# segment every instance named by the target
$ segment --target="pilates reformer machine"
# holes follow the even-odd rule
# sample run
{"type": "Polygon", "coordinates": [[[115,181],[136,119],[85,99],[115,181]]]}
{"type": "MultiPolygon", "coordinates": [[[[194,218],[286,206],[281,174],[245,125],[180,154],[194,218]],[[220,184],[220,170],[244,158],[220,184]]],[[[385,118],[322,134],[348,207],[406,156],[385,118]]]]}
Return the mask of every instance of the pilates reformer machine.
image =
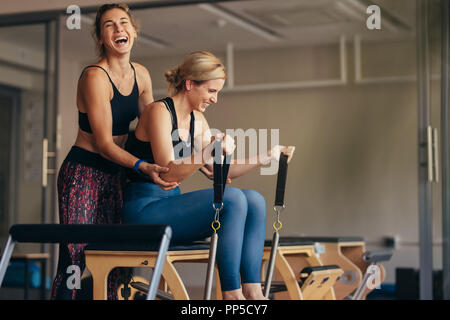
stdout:
{"type": "Polygon", "coordinates": [[[264,291],[265,297],[286,291],[288,296],[280,294],[278,298],[319,300],[324,299],[344,299],[361,300],[365,298],[370,291],[379,286],[385,278],[385,271],[381,263],[390,260],[392,251],[366,251],[364,242],[362,238],[302,237],[279,237],[279,231],[282,227],[280,220],[280,212],[285,208],[284,199],[284,194],[287,175],[287,156],[281,154],[278,174],[274,210],[276,214],[276,219],[273,224],[274,232],[272,242],[266,240],[266,245],[271,247],[270,256],[268,265],[264,291]],[[272,282],[275,259],[278,266],[278,271],[283,271],[276,276],[284,281],[272,282]],[[306,250],[308,246],[312,246],[309,252],[306,250]]]}
{"type": "MultiPolygon", "coordinates": [[[[263,256],[263,262],[268,262],[267,271],[264,277],[264,270],[261,279],[265,278],[264,291],[265,296],[277,299],[292,299],[296,300],[309,299],[339,299],[350,298],[359,299],[364,298],[368,292],[366,283],[371,274],[366,272],[370,263],[377,263],[380,267],[384,277],[382,266],[378,264],[390,255],[365,253],[363,239],[335,238],[314,238],[280,237],[278,232],[282,227],[280,216],[281,211],[285,208],[284,197],[287,174],[287,156],[281,154],[278,173],[274,210],[276,214],[276,219],[273,224],[274,232],[272,241],[266,240],[263,256]],[[326,253],[317,254],[317,246],[327,247],[326,253]],[[334,247],[325,241],[336,241],[339,245],[334,247]],[[337,248],[345,253],[336,253],[337,248]],[[271,281],[275,275],[277,281],[271,281]],[[346,290],[341,291],[343,285],[346,290]]],[[[211,299],[212,284],[217,240],[217,231],[220,227],[219,214],[223,207],[222,200],[230,160],[225,159],[223,166],[215,157],[214,168],[214,203],[215,217],[211,225],[214,231],[210,242],[201,242],[169,248],[162,274],[161,286],[157,293],[157,297],[161,299],[190,299],[187,291],[173,264],[177,262],[193,262],[208,263],[203,299],[211,299]]],[[[92,258],[102,256],[101,252],[86,250],[87,264],[92,271],[95,265],[102,265],[100,261],[93,263],[92,258]]],[[[149,285],[141,281],[133,281],[129,284],[135,292],[148,293],[149,285]]],[[[133,267],[152,266],[146,261],[146,256],[152,256],[153,252],[139,252],[138,256],[142,262],[136,262],[133,267]]],[[[220,282],[216,268],[216,300],[221,298],[220,282]]],[[[102,262],[111,264],[112,253],[104,253],[102,262]]],[[[94,299],[96,289],[94,284],[94,299]]]]}
{"type": "MultiPolygon", "coordinates": [[[[131,246],[143,243],[152,247],[155,252],[153,260],[154,269],[146,299],[151,300],[155,299],[157,290],[165,260],[165,256],[171,239],[172,231],[170,227],[165,225],[121,225],[117,224],[105,225],[77,224],[20,224],[11,226],[9,233],[9,237],[1,258],[0,267],[0,286],[1,286],[13,252],[16,243],[57,243],[61,244],[78,243],[89,243],[93,245],[117,247],[125,244],[131,246]]],[[[105,291],[108,272],[104,279],[94,279],[94,281],[101,281],[105,291]]]]}
{"type": "MultiPolygon", "coordinates": [[[[189,262],[208,263],[203,299],[211,299],[214,270],[216,275],[216,300],[221,298],[220,282],[215,262],[217,243],[217,231],[220,227],[220,212],[223,208],[223,196],[231,157],[226,156],[222,165],[220,157],[214,157],[214,198],[213,207],[216,212],[211,226],[213,230],[210,242],[200,242],[169,247],[171,229],[166,227],[162,233],[158,226],[142,225],[37,225],[13,226],[0,265],[0,286],[15,242],[89,243],[85,250],[86,266],[93,278],[93,298],[97,300],[106,299],[107,278],[110,271],[117,267],[141,267],[154,269],[150,284],[138,277],[123,286],[119,293],[128,293],[122,298],[129,299],[131,288],[136,292],[143,293],[147,299],[189,299],[189,295],[180,276],[174,266],[174,262],[189,262]]],[[[279,232],[282,227],[280,212],[285,209],[284,196],[287,174],[287,156],[282,154],[280,159],[274,208],[276,219],[273,224],[274,232],[272,240],[266,240],[262,261],[267,263],[267,272],[262,271],[264,295],[273,299],[292,299],[296,300],[309,299],[363,299],[370,290],[366,284],[373,279],[373,270],[379,270],[381,281],[384,276],[384,270],[380,263],[390,258],[390,253],[365,252],[363,239],[279,237],[279,232]],[[320,245],[322,250],[318,252],[320,245]]],[[[222,150],[218,144],[215,150],[222,150]]]]}
{"type": "MultiPolygon", "coordinates": [[[[381,263],[388,261],[392,255],[392,251],[366,251],[364,239],[355,237],[280,237],[280,245],[281,265],[277,265],[277,269],[288,269],[282,273],[275,274],[276,281],[272,284],[271,293],[273,299],[297,299],[300,294],[303,300],[311,297],[305,294],[306,290],[299,290],[305,283],[306,271],[320,271],[322,265],[337,266],[342,270],[342,274],[336,279],[333,288],[333,293],[329,292],[322,299],[341,299],[362,300],[374,289],[379,287],[385,278],[385,270],[381,263]],[[301,251],[306,249],[308,242],[310,246],[310,253],[306,254],[301,251]],[[309,259],[309,265],[317,266],[309,269],[305,261],[309,259]],[[298,285],[293,280],[294,276],[298,280],[298,285]],[[291,278],[285,274],[292,274],[291,278]]],[[[320,294],[316,290],[315,295],[320,294]]]]}
{"type": "MultiPolygon", "coordinates": [[[[282,226],[280,219],[280,208],[284,209],[284,195],[287,173],[287,156],[282,154],[280,158],[280,164],[278,172],[276,197],[274,209],[277,213],[277,218],[273,225],[275,231],[272,241],[266,241],[262,260],[268,260],[265,290],[266,297],[271,293],[281,290],[278,283],[271,284],[275,268],[283,275],[283,283],[291,294],[292,299],[320,299],[327,297],[331,299],[335,299],[332,287],[336,280],[343,272],[337,265],[323,266],[314,253],[314,243],[310,241],[296,241],[294,245],[289,245],[283,240],[279,241],[279,231],[282,226]],[[300,288],[295,276],[287,263],[285,256],[292,252],[305,256],[302,260],[307,261],[302,273],[303,283],[300,288]]],[[[166,281],[171,291],[171,295],[161,289],[156,296],[162,299],[190,299],[181,280],[172,265],[174,261],[195,262],[208,262],[204,292],[204,300],[211,300],[211,294],[217,244],[217,231],[220,227],[219,214],[223,207],[222,199],[226,183],[230,157],[226,157],[222,165],[221,160],[215,157],[214,166],[214,198],[213,207],[215,211],[215,216],[211,225],[214,231],[212,235],[210,244],[206,243],[188,244],[185,249],[173,247],[169,249],[167,256],[168,263],[163,271],[162,279],[166,281]]],[[[132,288],[140,292],[147,292],[149,286],[141,281],[134,281],[130,283],[132,288]]],[[[216,300],[221,298],[220,282],[216,271],[216,300]]],[[[214,150],[221,150],[219,144],[214,150]]]]}
{"type": "Polygon", "coordinates": [[[321,261],[316,258],[313,247],[313,243],[308,241],[296,241],[286,242],[283,238],[281,242],[279,232],[283,226],[280,220],[280,214],[286,208],[284,198],[287,178],[288,156],[282,153],[280,157],[276,188],[275,200],[273,208],[276,214],[276,218],[273,224],[274,231],[272,241],[266,241],[266,248],[270,246],[270,253],[264,285],[264,294],[268,299],[274,292],[288,291],[290,299],[310,299],[314,300],[329,299],[335,299],[333,287],[336,281],[343,272],[337,265],[322,265],[321,261]],[[300,256],[304,266],[297,277],[285,258],[291,254],[300,256]],[[271,282],[274,275],[275,266],[277,266],[282,278],[283,282],[271,282]]]}

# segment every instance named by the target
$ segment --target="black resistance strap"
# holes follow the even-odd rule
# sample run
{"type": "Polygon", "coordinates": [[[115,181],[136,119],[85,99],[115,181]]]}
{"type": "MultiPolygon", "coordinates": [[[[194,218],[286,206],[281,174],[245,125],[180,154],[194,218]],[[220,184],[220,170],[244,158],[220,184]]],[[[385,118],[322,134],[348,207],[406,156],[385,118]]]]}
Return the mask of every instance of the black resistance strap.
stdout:
{"type": "Polygon", "coordinates": [[[277,214],[276,219],[273,224],[274,231],[270,256],[269,262],[267,270],[265,283],[264,290],[264,295],[267,299],[269,297],[270,289],[275,265],[276,255],[279,239],[279,235],[278,231],[282,228],[282,224],[280,220],[280,213],[285,207],[284,199],[287,176],[288,162],[287,164],[288,156],[282,153],[280,156],[277,180],[275,200],[273,209],[277,214]]]}
{"type": "Polygon", "coordinates": [[[228,177],[228,173],[231,161],[231,154],[227,155],[224,152],[224,162],[222,165],[222,141],[216,141],[214,144],[213,154],[214,160],[213,164],[214,184],[214,204],[222,204],[223,200],[223,196],[226,184],[226,181],[228,177]]]}
{"type": "Polygon", "coordinates": [[[220,212],[223,208],[223,198],[231,160],[231,154],[224,156],[224,163],[222,163],[222,141],[216,141],[214,144],[214,162],[213,167],[214,181],[213,185],[214,191],[214,198],[213,207],[215,211],[214,219],[211,226],[214,231],[211,237],[211,240],[209,256],[204,294],[204,300],[210,300],[213,280],[213,275],[216,255],[218,236],[216,231],[220,228],[219,215],[220,212]]]}
{"type": "Polygon", "coordinates": [[[284,206],[284,199],[285,191],[287,176],[287,172],[288,162],[287,164],[288,156],[285,154],[281,154],[280,157],[278,172],[276,189],[275,202],[275,206],[284,206]]]}

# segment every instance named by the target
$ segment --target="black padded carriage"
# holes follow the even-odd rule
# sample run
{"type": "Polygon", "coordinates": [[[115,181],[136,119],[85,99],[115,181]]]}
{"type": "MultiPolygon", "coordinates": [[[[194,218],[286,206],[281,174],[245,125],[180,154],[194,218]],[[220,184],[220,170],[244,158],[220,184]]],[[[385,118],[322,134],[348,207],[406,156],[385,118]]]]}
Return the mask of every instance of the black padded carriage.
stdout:
{"type": "Polygon", "coordinates": [[[156,295],[157,289],[160,279],[166,253],[168,249],[172,233],[171,227],[164,225],[150,225],[146,224],[136,225],[125,225],[113,224],[109,225],[75,224],[24,224],[20,225],[13,225],[10,229],[8,241],[3,253],[0,264],[0,287],[2,283],[16,242],[47,243],[58,243],[62,244],[73,243],[88,243],[92,245],[101,245],[115,247],[126,245],[132,246],[146,244],[155,248],[157,247],[158,255],[151,281],[151,285],[147,297],[148,300],[153,300],[156,295]]]}

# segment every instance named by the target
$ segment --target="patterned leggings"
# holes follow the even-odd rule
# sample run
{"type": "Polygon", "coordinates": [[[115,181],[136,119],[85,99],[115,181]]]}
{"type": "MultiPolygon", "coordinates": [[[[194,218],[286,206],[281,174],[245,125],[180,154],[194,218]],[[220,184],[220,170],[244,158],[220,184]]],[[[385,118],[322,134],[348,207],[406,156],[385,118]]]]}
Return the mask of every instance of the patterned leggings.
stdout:
{"type": "MultiPolygon", "coordinates": [[[[59,214],[61,224],[104,224],[121,223],[120,213],[123,201],[122,196],[122,187],[123,181],[121,172],[110,173],[73,161],[70,152],[60,169],[57,182],[58,192],[59,214]]],[[[66,245],[60,244],[57,273],[52,286],[51,299],[79,299],[89,295],[88,291],[83,293],[83,288],[75,288],[68,278],[74,273],[68,267],[72,265],[79,266],[81,275],[85,268],[84,248],[88,244],[70,244],[66,245]]],[[[108,279],[108,300],[117,300],[117,290],[119,285],[120,269],[112,269],[108,279]]]]}

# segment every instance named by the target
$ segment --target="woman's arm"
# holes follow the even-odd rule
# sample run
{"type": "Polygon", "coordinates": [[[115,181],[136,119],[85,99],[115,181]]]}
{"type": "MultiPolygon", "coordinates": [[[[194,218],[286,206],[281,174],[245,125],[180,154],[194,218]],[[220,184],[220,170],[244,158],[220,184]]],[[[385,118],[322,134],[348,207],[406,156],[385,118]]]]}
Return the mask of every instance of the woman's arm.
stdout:
{"type": "Polygon", "coordinates": [[[133,63],[136,71],[138,83],[139,88],[143,88],[142,92],[140,93],[138,101],[139,109],[139,114],[143,114],[142,113],[146,106],[153,102],[154,100],[152,88],[152,82],[150,74],[147,68],[137,63],[133,63]]]}
{"type": "MultiPolygon", "coordinates": [[[[179,159],[175,160],[171,133],[172,129],[172,125],[170,113],[162,102],[155,102],[148,106],[141,118],[143,126],[147,140],[151,141],[151,146],[154,158],[156,164],[169,168],[169,172],[161,174],[161,178],[170,182],[180,182],[190,176],[205,164],[204,154],[208,155],[212,149],[212,142],[207,145],[203,142],[200,150],[196,150],[202,154],[195,153],[188,158],[179,159]]],[[[140,124],[135,132],[139,135],[140,124]]],[[[203,134],[203,130],[197,134],[203,134]]],[[[194,139],[198,139],[198,135],[194,139]]]]}
{"type": "Polygon", "coordinates": [[[266,152],[250,158],[246,158],[244,161],[240,160],[234,160],[230,167],[229,171],[229,175],[230,179],[234,179],[241,176],[246,174],[252,170],[259,167],[263,165],[269,164],[272,160],[279,161],[281,153],[288,155],[288,163],[292,159],[295,148],[294,146],[286,146],[276,145],[271,149],[266,152]]]}
{"type": "Polygon", "coordinates": [[[271,160],[279,161],[281,153],[287,154],[288,158],[288,163],[292,159],[295,148],[294,146],[287,146],[276,145],[271,149],[266,152],[253,157],[244,159],[244,161],[240,160],[234,160],[230,166],[229,173],[229,178],[232,179],[242,176],[246,174],[252,170],[257,168],[263,165],[269,164],[271,160]]]}
{"type": "MultiPolygon", "coordinates": [[[[260,160],[261,156],[257,156],[252,158],[247,158],[238,162],[237,160],[233,160],[230,165],[229,173],[228,174],[227,183],[231,183],[231,180],[244,175],[253,170],[261,166],[263,162],[260,160]]],[[[199,170],[208,178],[213,180],[213,164],[206,164],[199,170]]]]}
{"type": "MultiPolygon", "coordinates": [[[[292,158],[293,154],[295,150],[295,147],[291,146],[286,147],[277,145],[270,150],[265,153],[249,158],[237,160],[233,160],[230,166],[227,183],[231,183],[231,180],[239,177],[244,175],[257,168],[263,165],[269,164],[271,160],[279,161],[280,154],[283,153],[288,155],[288,163],[292,158]]],[[[212,180],[213,178],[213,168],[211,164],[205,164],[200,170],[205,176],[212,180]]]]}

